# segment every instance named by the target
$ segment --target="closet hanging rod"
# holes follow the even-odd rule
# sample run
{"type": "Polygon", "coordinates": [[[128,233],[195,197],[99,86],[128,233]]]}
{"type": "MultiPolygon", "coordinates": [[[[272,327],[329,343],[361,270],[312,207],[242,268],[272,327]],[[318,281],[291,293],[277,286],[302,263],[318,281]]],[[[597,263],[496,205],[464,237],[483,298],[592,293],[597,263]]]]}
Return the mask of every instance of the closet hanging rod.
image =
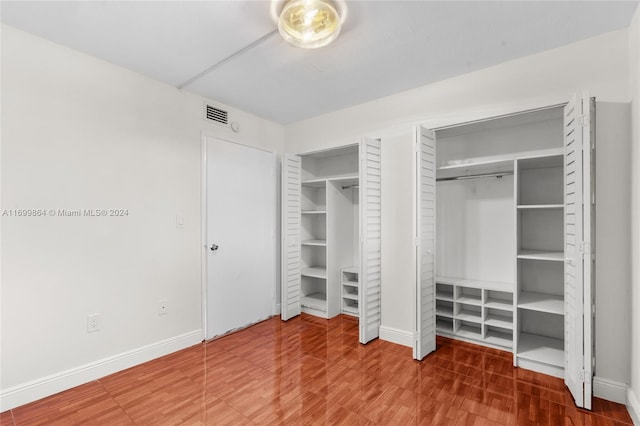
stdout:
{"type": "Polygon", "coordinates": [[[513,175],[512,171],[507,172],[501,172],[481,174],[468,175],[452,177],[438,178],[436,180],[437,182],[444,181],[462,180],[471,179],[482,178],[493,177],[500,178],[504,176],[513,175]]]}
{"type": "Polygon", "coordinates": [[[353,184],[349,185],[343,185],[342,188],[343,190],[348,189],[354,189],[359,188],[359,184],[353,184]]]}

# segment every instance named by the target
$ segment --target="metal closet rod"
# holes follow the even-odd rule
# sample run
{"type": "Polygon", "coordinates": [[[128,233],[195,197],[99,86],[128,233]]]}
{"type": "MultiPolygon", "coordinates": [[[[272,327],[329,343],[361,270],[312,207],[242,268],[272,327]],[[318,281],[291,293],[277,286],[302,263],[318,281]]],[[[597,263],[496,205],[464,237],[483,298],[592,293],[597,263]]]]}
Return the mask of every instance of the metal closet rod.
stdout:
{"type": "Polygon", "coordinates": [[[359,184],[354,184],[350,185],[343,185],[342,188],[343,190],[348,189],[354,189],[359,188],[359,184]]]}
{"type": "Polygon", "coordinates": [[[504,176],[513,175],[513,172],[496,172],[498,173],[493,173],[479,174],[459,176],[453,177],[437,178],[436,182],[445,181],[464,180],[469,179],[485,178],[492,177],[500,178],[504,176]]]}

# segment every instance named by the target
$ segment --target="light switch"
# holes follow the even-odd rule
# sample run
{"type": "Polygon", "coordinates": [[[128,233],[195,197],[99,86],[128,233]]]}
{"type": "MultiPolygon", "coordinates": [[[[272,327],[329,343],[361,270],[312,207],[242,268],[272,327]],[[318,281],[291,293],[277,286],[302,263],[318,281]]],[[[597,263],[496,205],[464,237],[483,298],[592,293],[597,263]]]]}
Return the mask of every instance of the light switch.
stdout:
{"type": "Polygon", "coordinates": [[[184,220],[182,216],[180,215],[176,215],[176,228],[184,228],[184,220]]]}

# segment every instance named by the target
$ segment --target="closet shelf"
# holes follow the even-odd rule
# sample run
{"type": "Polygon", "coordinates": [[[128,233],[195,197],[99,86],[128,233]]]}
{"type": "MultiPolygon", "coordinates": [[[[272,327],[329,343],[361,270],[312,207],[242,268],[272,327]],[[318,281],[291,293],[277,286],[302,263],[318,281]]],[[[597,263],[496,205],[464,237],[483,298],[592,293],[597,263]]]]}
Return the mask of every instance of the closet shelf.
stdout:
{"type": "Polygon", "coordinates": [[[326,240],[306,240],[301,242],[301,245],[306,246],[321,246],[326,247],[326,240]]]}
{"type": "Polygon", "coordinates": [[[353,306],[344,306],[342,309],[343,312],[346,313],[357,316],[359,313],[358,308],[353,306]]]}
{"type": "Polygon", "coordinates": [[[326,210],[303,210],[302,209],[301,214],[305,215],[320,214],[326,214],[326,210]]]}
{"type": "Polygon", "coordinates": [[[455,299],[455,302],[470,305],[482,306],[482,302],[481,298],[476,298],[464,296],[462,296],[455,299]]]}
{"type": "Polygon", "coordinates": [[[355,266],[350,266],[352,267],[343,268],[342,271],[348,273],[354,274],[358,274],[359,272],[359,267],[355,266]]]}
{"type": "Polygon", "coordinates": [[[470,311],[466,311],[464,310],[459,313],[455,315],[455,319],[472,322],[477,323],[481,323],[482,321],[479,311],[477,314],[470,311]]]}
{"type": "Polygon", "coordinates": [[[486,334],[484,341],[489,344],[503,347],[511,349],[513,346],[512,335],[510,334],[500,332],[493,330],[489,330],[486,334]]]}
{"type": "Polygon", "coordinates": [[[359,174],[356,172],[354,173],[348,173],[324,176],[319,178],[306,179],[302,181],[302,185],[312,187],[321,187],[325,186],[327,182],[336,181],[345,181],[345,183],[356,183],[359,178],[359,174]]]}
{"type": "Polygon", "coordinates": [[[562,340],[553,338],[526,333],[521,333],[518,342],[518,346],[517,357],[529,360],[543,363],[559,367],[564,367],[564,345],[562,340]]]}
{"type": "Polygon", "coordinates": [[[451,309],[448,310],[448,309],[440,307],[437,307],[436,310],[436,315],[438,316],[450,318],[453,318],[453,313],[451,309]]]}
{"type": "Polygon", "coordinates": [[[441,276],[436,276],[436,284],[442,284],[455,285],[463,287],[508,292],[513,292],[514,287],[513,283],[486,281],[470,279],[441,276]]]}
{"type": "Polygon", "coordinates": [[[513,302],[500,299],[490,298],[485,302],[484,306],[488,308],[494,309],[498,309],[506,311],[513,311],[513,302]]]}
{"type": "Polygon", "coordinates": [[[481,332],[480,328],[470,327],[471,326],[462,325],[455,334],[459,336],[476,340],[479,340],[481,336],[481,332]]]}
{"type": "Polygon", "coordinates": [[[564,314],[564,301],[562,296],[529,292],[521,292],[518,301],[518,307],[524,309],[555,314],[564,314]]]}
{"type": "Polygon", "coordinates": [[[354,301],[358,301],[358,295],[357,293],[353,294],[352,293],[348,293],[344,292],[342,297],[345,299],[354,300],[354,301]]]}
{"type": "Polygon", "coordinates": [[[453,325],[452,321],[443,320],[441,319],[437,319],[436,322],[436,328],[437,332],[446,334],[451,335],[453,334],[453,325]]]}
{"type": "Polygon", "coordinates": [[[564,253],[561,251],[552,251],[530,250],[519,250],[517,257],[520,259],[543,260],[552,261],[564,261],[564,253]]]}
{"type": "Polygon", "coordinates": [[[318,293],[312,293],[308,295],[301,297],[301,306],[321,311],[326,311],[327,307],[326,294],[317,292],[318,293]]]}
{"type": "Polygon", "coordinates": [[[315,278],[325,279],[327,278],[326,267],[322,266],[313,266],[315,267],[310,267],[302,269],[301,271],[301,275],[304,276],[315,278]]]}
{"type": "Polygon", "coordinates": [[[525,210],[529,209],[533,210],[538,209],[542,210],[543,209],[563,209],[565,205],[561,204],[532,204],[530,205],[519,205],[518,204],[517,209],[521,210],[525,210]]]}
{"type": "Polygon", "coordinates": [[[498,327],[506,329],[513,329],[513,322],[511,318],[498,315],[493,315],[491,314],[487,316],[484,323],[487,325],[498,327]]]}
{"type": "Polygon", "coordinates": [[[344,281],[341,283],[345,286],[348,286],[358,288],[359,286],[358,281],[344,281]]]}

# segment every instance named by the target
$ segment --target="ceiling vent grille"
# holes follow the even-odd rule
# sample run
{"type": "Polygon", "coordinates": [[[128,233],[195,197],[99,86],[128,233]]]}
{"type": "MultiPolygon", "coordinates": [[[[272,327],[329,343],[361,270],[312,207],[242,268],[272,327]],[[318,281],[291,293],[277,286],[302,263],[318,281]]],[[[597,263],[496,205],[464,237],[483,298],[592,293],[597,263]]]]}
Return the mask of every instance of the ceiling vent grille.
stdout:
{"type": "Polygon", "coordinates": [[[206,118],[224,125],[228,125],[228,112],[212,106],[206,104],[206,118]]]}

